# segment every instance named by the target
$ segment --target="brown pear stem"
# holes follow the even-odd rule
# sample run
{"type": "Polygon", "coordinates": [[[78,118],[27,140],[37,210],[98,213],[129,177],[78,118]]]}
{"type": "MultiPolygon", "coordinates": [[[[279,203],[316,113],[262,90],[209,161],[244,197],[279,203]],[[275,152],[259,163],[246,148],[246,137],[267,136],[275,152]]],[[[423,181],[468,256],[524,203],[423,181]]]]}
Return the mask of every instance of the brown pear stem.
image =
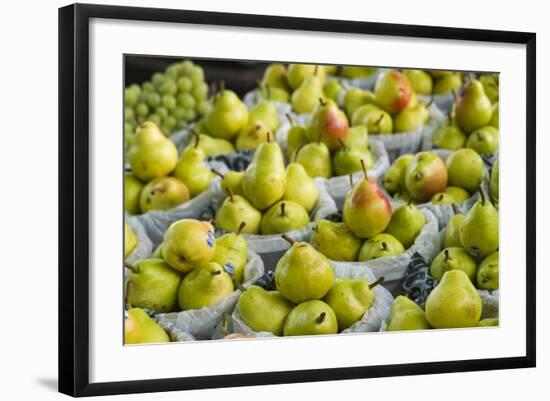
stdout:
{"type": "Polygon", "coordinates": [[[268,131],[266,133],[266,140],[269,144],[271,141],[271,133],[272,132],[268,131]]]}
{"type": "Polygon", "coordinates": [[[317,318],[315,319],[316,323],[321,324],[324,320],[326,316],[326,312],[321,312],[317,318]]]}
{"type": "Polygon", "coordinates": [[[315,65],[314,71],[314,75],[317,76],[318,74],[319,66],[317,65],[315,65]]]}
{"type": "Polygon", "coordinates": [[[369,289],[372,289],[378,285],[379,285],[384,282],[384,276],[380,277],[375,281],[369,285],[369,289]]]}
{"type": "Polygon", "coordinates": [[[215,169],[211,169],[211,172],[216,175],[222,178],[224,177],[224,174],[221,173],[215,169]]]}
{"type": "Polygon", "coordinates": [[[230,198],[230,201],[233,202],[234,202],[234,197],[233,193],[231,189],[227,187],[228,188],[224,188],[224,189],[230,198]]]}
{"type": "Polygon", "coordinates": [[[126,262],[124,262],[124,266],[131,270],[134,273],[138,274],[140,271],[139,267],[136,266],[126,262]]]}
{"type": "Polygon", "coordinates": [[[353,178],[353,174],[349,174],[349,178],[350,186],[352,189],[354,185],[353,178]]]}
{"type": "Polygon", "coordinates": [[[452,108],[448,111],[447,116],[449,125],[451,124],[452,120],[452,108]]]}
{"type": "Polygon", "coordinates": [[[130,280],[127,280],[126,285],[126,301],[125,299],[126,308],[128,311],[132,309],[132,305],[130,297],[130,288],[131,284],[130,280]]]}
{"type": "Polygon", "coordinates": [[[422,179],[422,174],[418,172],[415,174],[415,179],[418,181],[422,179]]]}
{"type": "Polygon", "coordinates": [[[294,152],[292,156],[292,161],[294,161],[294,163],[297,159],[298,155],[301,150],[305,145],[303,144],[299,146],[294,152]]]}
{"type": "Polygon", "coordinates": [[[239,235],[240,235],[242,231],[246,225],[246,222],[244,221],[242,221],[239,226],[236,234],[239,235]]]}
{"type": "Polygon", "coordinates": [[[281,216],[284,217],[285,215],[285,203],[284,202],[282,203],[281,204],[280,208],[281,212],[281,216]]]}
{"type": "Polygon", "coordinates": [[[237,280],[234,278],[232,278],[232,280],[234,287],[244,293],[247,289],[237,280]]]}
{"type": "Polygon", "coordinates": [[[220,92],[223,96],[225,89],[225,82],[226,81],[222,80],[220,82],[220,92]]]}
{"type": "Polygon", "coordinates": [[[449,258],[449,251],[450,250],[446,249],[444,251],[444,261],[447,262],[448,262],[449,258]]]}
{"type": "Polygon", "coordinates": [[[407,202],[407,206],[408,206],[412,205],[413,199],[414,199],[412,195],[411,196],[410,194],[409,199],[407,202]]]}
{"type": "Polygon", "coordinates": [[[483,190],[480,185],[479,190],[481,198],[481,202],[483,206],[486,204],[486,200],[487,200],[484,190],[483,190]]]}
{"type": "Polygon", "coordinates": [[[338,138],[338,140],[342,148],[343,147],[345,149],[346,149],[346,145],[342,138],[338,138]]]}
{"type": "Polygon", "coordinates": [[[453,88],[452,93],[454,103],[456,103],[458,98],[457,92],[455,88],[454,90],[453,88]]]}
{"type": "Polygon", "coordinates": [[[385,251],[386,251],[388,247],[387,248],[387,243],[383,241],[384,242],[381,242],[382,249],[385,251]]]}
{"type": "Polygon", "coordinates": [[[212,218],[208,220],[208,223],[213,226],[215,226],[215,220],[216,219],[212,218]]]}
{"type": "Polygon", "coordinates": [[[431,96],[429,101],[426,105],[426,108],[428,108],[432,105],[434,101],[434,97],[432,96],[431,96]]]}
{"type": "Polygon", "coordinates": [[[367,170],[363,159],[361,159],[361,164],[364,175],[364,178],[367,179],[368,179],[367,172],[367,170]]]}
{"type": "Polygon", "coordinates": [[[454,202],[451,206],[454,214],[457,215],[455,214],[459,214],[458,206],[457,206],[454,202]]]}
{"type": "Polygon", "coordinates": [[[223,272],[220,270],[216,270],[210,273],[214,276],[217,275],[219,275],[223,272]]]}
{"type": "Polygon", "coordinates": [[[326,101],[321,98],[319,98],[319,102],[321,106],[325,106],[326,105],[326,101]]]}
{"type": "Polygon", "coordinates": [[[198,148],[200,140],[200,136],[199,135],[195,135],[195,142],[194,147],[197,148],[198,148]]]}
{"type": "Polygon", "coordinates": [[[284,234],[280,236],[292,245],[296,242],[295,240],[290,237],[286,234],[284,234]]]}
{"type": "Polygon", "coordinates": [[[380,116],[376,121],[374,124],[375,126],[379,126],[379,125],[384,117],[384,114],[380,114],[380,116]]]}
{"type": "Polygon", "coordinates": [[[295,125],[294,121],[292,117],[288,112],[286,115],[286,117],[289,122],[291,126],[294,126],[295,125]]]}

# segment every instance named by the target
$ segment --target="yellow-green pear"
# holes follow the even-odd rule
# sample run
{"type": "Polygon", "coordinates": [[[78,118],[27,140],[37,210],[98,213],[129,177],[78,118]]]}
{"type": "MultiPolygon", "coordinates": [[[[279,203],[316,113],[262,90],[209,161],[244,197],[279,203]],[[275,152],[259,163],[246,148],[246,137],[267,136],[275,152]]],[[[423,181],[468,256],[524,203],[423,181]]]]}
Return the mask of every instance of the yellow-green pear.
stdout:
{"type": "Polygon", "coordinates": [[[403,74],[409,81],[411,85],[413,91],[418,94],[429,96],[432,94],[433,86],[433,80],[431,76],[426,71],[420,70],[410,69],[412,70],[404,70],[403,74]]]}
{"type": "Polygon", "coordinates": [[[456,214],[452,216],[445,228],[444,233],[443,248],[458,247],[463,247],[462,242],[460,238],[460,230],[465,217],[463,214],[456,214]]]}
{"type": "Polygon", "coordinates": [[[426,318],[425,313],[420,306],[410,299],[403,295],[399,295],[395,299],[390,312],[387,325],[387,331],[425,330],[432,328],[426,318]]]}
{"type": "Polygon", "coordinates": [[[302,85],[307,78],[315,76],[319,79],[321,86],[324,84],[325,76],[325,71],[324,67],[320,65],[308,64],[289,64],[287,71],[287,81],[291,89],[295,91],[302,85]]]}
{"type": "Polygon", "coordinates": [[[357,108],[353,113],[351,122],[352,126],[361,125],[366,126],[369,134],[375,135],[376,134],[390,134],[394,131],[393,122],[390,114],[374,104],[368,103],[357,108]]]}
{"type": "Polygon", "coordinates": [[[267,210],[262,217],[260,232],[264,235],[283,233],[300,229],[306,227],[310,221],[309,214],[302,205],[292,201],[280,201],[267,210]]]}
{"type": "Polygon", "coordinates": [[[333,285],[334,281],[334,275],[332,267],[328,259],[309,244],[304,242],[296,242],[285,235],[282,236],[292,244],[278,262],[275,269],[275,279],[276,285],[282,296],[296,304],[310,300],[317,300],[323,298],[333,285]]]}
{"type": "Polygon", "coordinates": [[[368,148],[369,142],[368,132],[367,127],[362,125],[357,125],[359,126],[354,126],[349,129],[347,138],[344,142],[345,145],[351,147],[353,146],[361,148],[368,148]]]}
{"type": "Polygon", "coordinates": [[[470,256],[462,247],[452,247],[450,248],[446,248],[435,257],[431,264],[430,273],[436,280],[441,280],[442,276],[448,271],[453,270],[460,270],[466,273],[473,283],[475,280],[477,266],[475,261],[470,256]]]}
{"type": "Polygon", "coordinates": [[[249,124],[252,124],[261,121],[265,124],[270,131],[275,132],[279,128],[280,124],[279,118],[277,113],[277,109],[274,104],[270,101],[266,100],[261,100],[250,110],[249,117],[249,124]]]}
{"type": "Polygon", "coordinates": [[[482,304],[480,296],[465,272],[461,270],[450,270],[444,274],[440,282],[430,293],[427,298],[425,307],[426,317],[431,326],[436,329],[449,328],[453,328],[474,327],[478,326],[481,314],[482,304]]]}
{"type": "Polygon", "coordinates": [[[332,166],[330,152],[327,146],[321,142],[311,142],[298,149],[295,155],[295,162],[302,165],[310,177],[319,177],[330,178],[332,175],[332,166]]]}
{"type": "Polygon", "coordinates": [[[257,120],[249,125],[239,133],[235,143],[236,150],[241,150],[256,149],[261,143],[266,143],[271,132],[267,125],[263,121],[257,120]]]}
{"type": "Polygon", "coordinates": [[[499,129],[499,104],[497,103],[496,102],[493,106],[492,115],[489,125],[497,129],[499,129]]]}
{"type": "Polygon", "coordinates": [[[344,103],[346,112],[349,118],[351,118],[356,110],[360,107],[367,104],[376,104],[376,99],[374,93],[370,91],[355,87],[351,87],[346,93],[344,97],[344,103]]]}
{"type": "Polygon", "coordinates": [[[400,192],[405,190],[405,175],[408,164],[413,160],[414,156],[411,154],[406,154],[398,157],[392,164],[385,174],[382,180],[382,184],[387,191],[391,193],[400,192]]]}
{"type": "Polygon", "coordinates": [[[392,70],[380,76],[375,85],[374,91],[377,102],[383,109],[392,114],[397,114],[406,107],[410,100],[413,93],[410,83],[406,76],[395,70],[392,70]]]}
{"type": "Polygon", "coordinates": [[[298,113],[310,113],[314,111],[319,104],[319,99],[325,99],[325,95],[323,91],[323,83],[321,78],[317,75],[312,75],[306,77],[299,87],[291,94],[291,102],[293,110],[298,113]]]}
{"type": "Polygon", "coordinates": [[[186,275],[181,284],[178,291],[178,302],[181,310],[200,309],[223,299],[233,292],[234,286],[231,278],[218,263],[210,262],[205,265],[197,269],[186,275]]]}
{"type": "Polygon", "coordinates": [[[405,132],[409,132],[417,129],[428,122],[429,118],[429,113],[427,108],[424,104],[419,102],[416,106],[411,108],[407,107],[400,112],[394,116],[393,123],[393,128],[394,132],[400,133],[405,132]]]}
{"type": "Polygon", "coordinates": [[[277,336],[282,336],[285,322],[289,314],[293,308],[293,304],[280,295],[279,291],[267,291],[260,287],[253,285],[245,291],[239,298],[237,309],[242,320],[253,330],[257,332],[269,332],[277,336]]]}
{"type": "Polygon", "coordinates": [[[349,128],[349,123],[347,117],[344,112],[340,110],[335,102],[331,100],[326,101],[320,98],[318,106],[309,119],[306,129],[307,136],[310,142],[319,141],[324,142],[331,151],[339,147],[341,143],[347,139],[349,128]]]}
{"type": "Polygon", "coordinates": [[[482,159],[478,153],[471,149],[464,148],[455,151],[446,159],[446,164],[448,179],[448,185],[462,188],[470,192],[475,192],[479,187],[485,176],[485,165],[482,159]]]}
{"type": "Polygon", "coordinates": [[[499,318],[497,317],[495,318],[489,318],[483,319],[479,321],[479,327],[484,327],[499,326],[499,318]]]}
{"type": "Polygon", "coordinates": [[[485,92],[491,103],[497,102],[499,98],[499,84],[498,75],[494,74],[484,74],[479,77],[479,80],[482,84],[485,92]]]}
{"type": "Polygon", "coordinates": [[[205,117],[205,122],[209,133],[216,138],[221,138],[231,140],[248,124],[249,116],[248,110],[244,104],[234,92],[229,90],[225,90],[224,85],[222,85],[222,89],[212,98],[212,106],[205,117]]]}
{"type": "Polygon", "coordinates": [[[425,202],[429,200],[436,194],[444,191],[448,181],[447,170],[443,161],[439,155],[433,152],[423,151],[416,154],[407,166],[405,177],[405,188],[417,201],[425,202]]]}
{"type": "Polygon", "coordinates": [[[328,334],[336,334],[338,331],[338,325],[336,316],[332,308],[323,301],[315,300],[304,302],[294,308],[289,314],[285,322],[283,333],[286,336],[315,335],[328,334]]]}
{"type": "Polygon", "coordinates": [[[227,232],[240,232],[244,234],[258,234],[260,230],[260,226],[262,217],[261,213],[250,204],[247,199],[242,196],[234,195],[229,190],[229,195],[223,202],[221,206],[216,213],[215,219],[217,227],[227,232]],[[245,226],[241,227],[242,222],[244,222],[245,226]]]}
{"type": "Polygon", "coordinates": [[[264,72],[262,80],[262,85],[268,85],[272,88],[279,88],[287,91],[291,88],[289,88],[286,75],[287,75],[287,69],[283,64],[275,63],[268,66],[264,72]]]}
{"type": "Polygon", "coordinates": [[[145,186],[141,192],[140,199],[140,210],[144,213],[153,210],[168,210],[188,201],[190,198],[190,194],[188,189],[184,182],[174,177],[161,177],[152,180],[147,184],[145,186]]]}
{"type": "Polygon", "coordinates": [[[464,189],[460,187],[451,186],[447,186],[447,187],[444,192],[444,193],[448,195],[454,199],[453,203],[460,204],[470,198],[470,196],[469,192],[464,189]]]}
{"type": "Polygon", "coordinates": [[[291,126],[287,134],[287,143],[286,154],[288,160],[293,160],[295,156],[296,151],[308,143],[305,127],[300,125],[296,125],[293,120],[289,114],[287,114],[287,118],[290,122],[291,126]]]}
{"type": "Polygon", "coordinates": [[[129,256],[133,251],[135,248],[137,244],[137,238],[135,234],[129,225],[125,222],[125,226],[124,247],[124,252],[125,258],[129,256]]]}
{"type": "Polygon", "coordinates": [[[227,194],[231,193],[235,195],[242,195],[242,188],[241,184],[244,176],[244,172],[231,170],[223,174],[213,169],[212,172],[216,175],[222,178],[220,184],[221,187],[224,193],[227,194]]]}
{"type": "Polygon", "coordinates": [[[162,251],[163,259],[173,268],[182,272],[188,272],[206,264],[211,260],[214,254],[215,245],[215,241],[211,224],[193,219],[183,219],[175,222],[170,225],[164,236],[162,251]]]}
{"type": "Polygon", "coordinates": [[[363,148],[356,146],[348,146],[342,141],[340,149],[337,150],[333,158],[333,164],[334,172],[336,176],[348,175],[362,170],[362,163],[364,163],[367,171],[371,168],[374,163],[372,155],[368,148],[363,148]]]}
{"type": "Polygon", "coordinates": [[[486,126],[490,122],[492,114],[492,105],[485,93],[481,82],[477,80],[472,80],[466,85],[463,96],[459,97],[456,103],[456,121],[465,133],[470,133],[481,127],[486,126]]]}
{"type": "Polygon", "coordinates": [[[148,121],[139,126],[134,137],[133,143],[128,150],[128,160],[134,175],[139,179],[146,182],[152,179],[168,175],[175,168],[178,158],[177,148],[170,140],[165,137],[156,124],[148,121]]]}
{"type": "Polygon", "coordinates": [[[474,131],[468,138],[466,142],[466,147],[474,150],[478,153],[482,155],[491,155],[497,151],[499,147],[499,130],[491,126],[485,126],[474,131]]]}
{"type": "Polygon", "coordinates": [[[385,232],[396,238],[403,246],[406,249],[413,245],[415,240],[422,230],[426,222],[425,216],[423,214],[412,202],[412,197],[408,203],[400,206],[394,210],[389,224],[385,232]]]}
{"type": "Polygon", "coordinates": [[[239,230],[235,233],[228,233],[223,235],[216,239],[216,245],[214,254],[211,261],[217,263],[223,267],[229,265],[234,269],[233,277],[238,283],[243,283],[244,279],[244,270],[248,260],[247,255],[248,246],[246,240],[240,234],[247,224],[243,221],[239,227],[239,230]]]}
{"type": "Polygon", "coordinates": [[[486,197],[485,192],[480,190],[481,200],[477,201],[471,209],[467,213],[461,227],[460,236],[462,244],[468,253],[476,258],[481,259],[497,250],[499,246],[499,217],[498,212],[486,197]]]}
{"type": "Polygon", "coordinates": [[[448,120],[434,133],[433,138],[433,144],[437,147],[442,149],[455,150],[464,147],[467,137],[466,135],[449,115],[448,120]]]}
{"type": "Polygon", "coordinates": [[[382,233],[366,241],[362,246],[359,252],[358,259],[360,261],[366,261],[391,256],[396,256],[402,254],[405,250],[404,246],[394,237],[390,234],[382,233]]]}
{"type": "Polygon", "coordinates": [[[434,95],[442,94],[446,94],[453,91],[459,91],[462,86],[462,78],[461,73],[453,72],[445,76],[437,79],[436,78],[433,90],[434,95]]]}
{"type": "Polygon", "coordinates": [[[491,254],[484,259],[479,266],[477,271],[476,280],[477,288],[482,289],[493,291],[499,288],[499,253],[498,251],[491,254]]]}
{"type": "Polygon", "coordinates": [[[128,311],[128,316],[124,322],[124,344],[131,344],[156,343],[163,343],[170,342],[170,339],[168,335],[161,326],[152,319],[140,308],[133,308],[128,311]]]}
{"type": "Polygon", "coordinates": [[[491,197],[496,207],[498,208],[499,196],[499,160],[497,160],[493,166],[491,171],[490,182],[490,191],[491,197]]]}
{"type": "Polygon", "coordinates": [[[313,230],[311,240],[314,247],[331,260],[340,261],[353,261],[357,260],[358,253],[363,242],[342,222],[338,223],[327,220],[320,220],[313,230]]]}
{"type": "Polygon", "coordinates": [[[203,134],[199,134],[199,147],[203,149],[206,157],[212,156],[229,154],[235,151],[233,144],[229,141],[225,139],[211,137],[210,135],[203,134]]]}
{"type": "Polygon", "coordinates": [[[181,157],[176,166],[173,175],[184,183],[187,186],[192,198],[206,190],[212,177],[212,172],[205,162],[206,156],[204,150],[199,147],[200,137],[198,137],[194,144],[188,145],[183,151],[181,157]]]}
{"type": "Polygon", "coordinates": [[[315,181],[307,173],[304,167],[298,163],[289,163],[286,170],[287,187],[283,196],[283,200],[292,201],[297,203],[304,207],[307,212],[311,212],[316,204],[319,197],[319,192],[315,181]]]}
{"type": "Polygon", "coordinates": [[[139,179],[132,174],[126,171],[124,183],[125,187],[124,195],[125,205],[125,209],[128,213],[133,214],[137,214],[141,213],[140,206],[139,207],[140,199],[140,195],[144,185],[139,179]]]}

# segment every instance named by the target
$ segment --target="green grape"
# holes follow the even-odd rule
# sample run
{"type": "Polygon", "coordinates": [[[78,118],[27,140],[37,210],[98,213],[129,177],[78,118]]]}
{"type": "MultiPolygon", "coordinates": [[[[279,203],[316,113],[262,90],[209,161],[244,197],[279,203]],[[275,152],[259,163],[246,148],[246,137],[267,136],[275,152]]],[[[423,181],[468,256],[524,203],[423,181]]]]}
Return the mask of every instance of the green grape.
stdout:
{"type": "Polygon", "coordinates": [[[169,132],[172,132],[176,125],[176,121],[177,122],[175,117],[171,115],[168,115],[164,120],[164,127],[165,125],[168,129],[169,127],[169,132]]]}
{"type": "Polygon", "coordinates": [[[173,64],[167,67],[165,71],[165,75],[175,80],[176,79],[177,79],[179,75],[179,71],[181,68],[181,66],[176,63],[177,64],[173,64]]]}
{"type": "Polygon", "coordinates": [[[193,86],[193,83],[189,77],[185,76],[181,77],[177,80],[178,87],[180,92],[190,92],[193,86]]]}
{"type": "Polygon", "coordinates": [[[154,86],[151,82],[147,81],[143,83],[142,88],[142,92],[144,93],[148,93],[156,91],[154,86]]]}
{"type": "Polygon", "coordinates": [[[134,125],[129,122],[125,122],[124,127],[124,131],[125,137],[134,135],[135,129],[134,125]]]}
{"type": "Polygon", "coordinates": [[[134,121],[135,119],[135,114],[133,108],[126,106],[125,109],[124,115],[125,121],[134,121]]]}
{"type": "Polygon", "coordinates": [[[152,109],[153,109],[160,105],[161,99],[160,95],[156,93],[152,92],[154,93],[150,93],[147,98],[147,105],[152,109]]]}
{"type": "Polygon", "coordinates": [[[134,107],[138,101],[139,97],[139,93],[136,93],[136,91],[131,89],[130,87],[126,87],[124,91],[124,98],[125,106],[132,107],[134,107]]]}
{"type": "Polygon", "coordinates": [[[159,89],[159,92],[164,95],[174,95],[178,92],[178,87],[175,81],[171,79],[166,79],[159,89]]]}
{"type": "Polygon", "coordinates": [[[197,113],[201,115],[205,115],[207,113],[211,106],[210,102],[207,100],[203,100],[199,102],[198,103],[196,109],[197,113]]]}
{"type": "Polygon", "coordinates": [[[195,65],[192,70],[190,75],[191,81],[192,81],[194,86],[197,86],[199,84],[204,82],[204,73],[203,69],[199,66],[195,65]]]}
{"type": "Polygon", "coordinates": [[[146,120],[154,123],[158,126],[162,125],[161,124],[161,119],[159,115],[157,114],[152,114],[148,116],[146,120]]]}
{"type": "Polygon", "coordinates": [[[194,65],[192,61],[188,60],[185,60],[181,62],[181,67],[180,74],[184,76],[190,76],[192,72],[194,65]]]}
{"type": "Polygon", "coordinates": [[[152,78],[152,82],[155,87],[158,88],[164,83],[165,79],[164,74],[160,73],[161,72],[157,72],[153,74],[152,78]]]}
{"type": "Polygon", "coordinates": [[[192,94],[196,101],[199,101],[207,99],[208,93],[208,85],[204,82],[203,82],[198,85],[194,85],[194,87],[192,91],[192,94]]]}
{"type": "Polygon", "coordinates": [[[148,106],[144,103],[140,103],[136,106],[135,111],[136,115],[139,117],[144,118],[149,114],[149,110],[148,106]]]}
{"type": "Polygon", "coordinates": [[[178,106],[179,106],[186,109],[194,109],[196,104],[196,102],[194,98],[191,94],[187,93],[179,93],[177,99],[178,106]]]}
{"type": "Polygon", "coordinates": [[[167,109],[169,110],[173,110],[176,107],[177,103],[176,98],[172,95],[163,95],[161,104],[167,109]]]}
{"type": "Polygon", "coordinates": [[[159,106],[155,109],[155,113],[164,121],[164,120],[169,114],[168,110],[164,107],[163,106],[159,106]]]}
{"type": "Polygon", "coordinates": [[[185,120],[187,121],[191,121],[195,119],[196,118],[196,114],[194,110],[189,109],[187,110],[186,111],[186,116],[185,120]]]}
{"type": "Polygon", "coordinates": [[[181,107],[177,107],[172,111],[172,115],[179,121],[180,120],[185,120],[186,114],[186,109],[181,107]]]}

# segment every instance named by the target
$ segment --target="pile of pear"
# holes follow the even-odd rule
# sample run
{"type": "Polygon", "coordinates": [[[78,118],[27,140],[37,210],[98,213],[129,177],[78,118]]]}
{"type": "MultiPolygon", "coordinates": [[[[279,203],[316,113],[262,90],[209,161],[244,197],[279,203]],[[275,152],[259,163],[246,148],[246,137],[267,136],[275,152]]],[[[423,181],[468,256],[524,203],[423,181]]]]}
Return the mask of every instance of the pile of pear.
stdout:
{"type": "Polygon", "coordinates": [[[488,173],[482,158],[477,152],[469,148],[461,148],[451,153],[444,162],[440,155],[433,151],[424,151],[414,154],[406,154],[399,157],[394,161],[381,180],[383,187],[395,199],[417,203],[425,203],[430,202],[437,205],[459,205],[471,197],[479,189],[481,184],[488,178],[488,173]]]}
{"type": "Polygon", "coordinates": [[[127,154],[127,158],[131,171],[125,173],[124,185],[125,189],[125,211],[134,215],[156,210],[168,210],[183,204],[206,190],[210,182],[214,176],[205,162],[206,156],[200,145],[200,138],[196,137],[195,141],[184,149],[179,156],[176,146],[161,131],[155,123],[148,121],[139,126],[127,154]]]}
{"type": "Polygon", "coordinates": [[[441,149],[456,150],[462,148],[470,148],[482,155],[493,155],[499,148],[499,117],[498,94],[498,74],[480,75],[480,80],[471,80],[466,84],[463,94],[458,97],[445,122],[433,135],[433,145],[441,149]]]}
{"type": "Polygon", "coordinates": [[[332,266],[327,258],[306,242],[295,242],[290,237],[283,236],[292,244],[278,262],[275,269],[276,290],[270,291],[254,285],[245,290],[240,297],[236,307],[236,311],[249,328],[256,332],[269,332],[276,336],[290,336],[336,334],[348,328],[363,317],[375,301],[376,293],[374,289],[383,279],[371,282],[365,279],[335,279],[332,266]]]}
{"type": "Polygon", "coordinates": [[[385,194],[380,189],[376,180],[368,176],[365,169],[364,176],[346,195],[342,212],[343,216],[343,222],[334,222],[327,220],[320,220],[313,229],[311,240],[314,247],[331,260],[351,262],[355,261],[364,262],[375,259],[399,255],[412,246],[426,223],[426,219],[423,213],[413,204],[409,202],[393,210],[385,194]]]}
{"type": "Polygon", "coordinates": [[[396,70],[391,70],[378,77],[373,91],[366,90],[359,88],[351,88],[345,93],[344,100],[345,110],[352,126],[365,126],[370,135],[385,135],[395,133],[405,133],[413,131],[428,123],[430,117],[429,106],[419,101],[416,92],[407,75],[396,70]]]}
{"type": "Polygon", "coordinates": [[[236,232],[240,229],[241,223],[246,223],[241,233],[256,235],[267,235],[285,233],[301,229],[309,225],[312,212],[319,199],[319,190],[315,181],[308,174],[302,165],[298,163],[290,163],[285,167],[283,154],[280,145],[268,134],[265,142],[256,149],[252,161],[243,172],[232,171],[222,174],[220,185],[226,197],[216,212],[215,223],[217,228],[225,232],[236,232]]]}
{"type": "MultiPolygon", "coordinates": [[[[245,279],[245,267],[248,262],[248,246],[245,238],[239,232],[226,234],[214,239],[214,227],[208,222],[191,219],[183,219],[172,223],[166,232],[162,242],[152,255],[133,264],[124,265],[129,269],[127,288],[127,302],[128,310],[137,309],[146,309],[154,313],[164,313],[200,309],[211,305],[223,299],[232,293],[237,285],[241,285],[245,279]]],[[[246,225],[242,222],[241,229],[246,225]]]]}
{"type": "Polygon", "coordinates": [[[408,79],[414,91],[419,95],[428,97],[436,95],[442,95],[449,94],[460,91],[463,85],[463,73],[459,71],[433,70],[426,70],[406,69],[401,71],[408,79]]]}

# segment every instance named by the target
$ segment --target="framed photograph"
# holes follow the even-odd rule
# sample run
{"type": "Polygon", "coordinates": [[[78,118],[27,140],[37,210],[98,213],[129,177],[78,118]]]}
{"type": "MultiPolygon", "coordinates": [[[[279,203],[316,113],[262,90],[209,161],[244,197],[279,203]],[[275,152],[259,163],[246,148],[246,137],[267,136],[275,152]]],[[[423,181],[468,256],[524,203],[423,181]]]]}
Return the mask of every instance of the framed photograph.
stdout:
{"type": "Polygon", "coordinates": [[[85,396],[535,367],[535,251],[536,37],[533,33],[225,13],[79,4],[59,8],[59,391],[72,396],[85,396]]]}

